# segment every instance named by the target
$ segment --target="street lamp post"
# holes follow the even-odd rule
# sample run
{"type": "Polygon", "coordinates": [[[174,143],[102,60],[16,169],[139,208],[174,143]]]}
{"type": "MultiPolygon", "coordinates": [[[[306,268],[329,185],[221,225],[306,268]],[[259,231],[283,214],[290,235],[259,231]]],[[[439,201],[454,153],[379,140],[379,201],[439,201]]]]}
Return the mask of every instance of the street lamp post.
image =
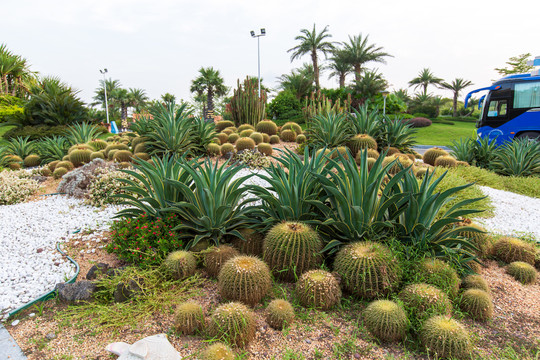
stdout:
{"type": "Polygon", "coordinates": [[[260,70],[260,38],[261,36],[265,36],[266,34],[265,28],[261,28],[260,31],[262,32],[258,35],[256,35],[254,31],[250,31],[251,36],[254,38],[256,37],[257,38],[258,48],[258,93],[259,99],[261,96],[261,89],[260,70]]]}
{"type": "Polygon", "coordinates": [[[383,90],[385,91],[381,91],[381,93],[383,96],[383,117],[385,116],[386,104],[386,100],[389,93],[387,90],[383,90]]]}
{"type": "Polygon", "coordinates": [[[99,70],[103,75],[104,83],[103,83],[105,94],[106,115],[107,122],[109,125],[110,121],[109,123],[108,103],[106,85],[106,80],[105,75],[108,71],[106,67],[105,69],[101,70],[99,70]]]}

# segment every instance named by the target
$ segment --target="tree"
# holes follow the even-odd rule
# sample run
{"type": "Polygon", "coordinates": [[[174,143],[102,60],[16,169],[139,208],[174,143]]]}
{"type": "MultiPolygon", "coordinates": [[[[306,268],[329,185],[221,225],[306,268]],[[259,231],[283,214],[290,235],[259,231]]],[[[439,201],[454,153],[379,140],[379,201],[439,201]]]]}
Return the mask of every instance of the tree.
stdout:
{"type": "Polygon", "coordinates": [[[176,96],[167,92],[166,94],[161,95],[161,100],[165,103],[176,102],[176,96]]]}
{"type": "Polygon", "coordinates": [[[411,98],[408,93],[407,89],[399,89],[395,91],[394,90],[393,94],[407,104],[410,102],[411,98]]]}
{"type": "Polygon", "coordinates": [[[471,81],[462,79],[463,78],[456,78],[450,83],[443,82],[441,85],[442,87],[452,91],[453,93],[453,117],[457,117],[457,104],[460,91],[467,87],[472,85],[473,83],[471,81]]]}
{"type": "Polygon", "coordinates": [[[127,119],[128,108],[132,102],[132,97],[130,93],[126,89],[122,88],[117,88],[110,93],[110,102],[120,108],[120,119],[123,121],[127,119]]]}
{"type": "Polygon", "coordinates": [[[37,82],[36,73],[31,71],[30,70],[26,59],[9,51],[5,44],[0,44],[0,94],[10,95],[22,98],[27,96],[30,91],[30,87],[37,82]]]}
{"type": "Polygon", "coordinates": [[[345,84],[346,76],[352,72],[353,72],[353,66],[347,60],[347,54],[344,50],[340,49],[336,49],[333,53],[333,55],[330,60],[331,61],[328,67],[332,72],[330,73],[329,78],[334,77],[338,77],[339,83],[340,88],[344,88],[345,84]]]}
{"type": "Polygon", "coordinates": [[[442,78],[438,78],[433,74],[429,68],[425,68],[421,70],[418,76],[409,81],[409,86],[414,86],[414,90],[421,86],[423,89],[423,95],[427,95],[427,89],[430,84],[439,85],[443,80],[442,78]]]}
{"type": "Polygon", "coordinates": [[[131,105],[137,113],[141,112],[147,105],[147,103],[149,99],[145,91],[146,90],[134,88],[129,88],[129,92],[131,99],[131,105]]]}
{"type": "Polygon", "coordinates": [[[290,74],[285,74],[281,75],[278,79],[280,83],[279,87],[285,91],[289,91],[294,94],[297,99],[300,100],[307,96],[312,92],[313,88],[313,74],[307,71],[303,70],[293,69],[290,74]]]}
{"type": "Polygon", "coordinates": [[[291,62],[296,59],[301,57],[306,54],[310,54],[313,65],[315,85],[318,90],[320,88],[319,75],[318,52],[324,53],[325,57],[334,49],[334,43],[325,40],[333,36],[328,33],[328,25],[319,33],[316,32],[316,27],[314,23],[312,32],[306,29],[301,29],[300,32],[304,35],[299,35],[294,39],[301,43],[287,51],[292,53],[291,58],[291,62]]]}
{"type": "Polygon", "coordinates": [[[382,74],[378,73],[377,70],[369,70],[371,71],[366,71],[360,80],[353,83],[352,89],[356,99],[359,99],[359,104],[353,104],[354,107],[357,107],[357,105],[362,104],[373,97],[377,94],[386,89],[388,85],[387,81],[383,78],[382,74]]]}
{"type": "Polygon", "coordinates": [[[357,36],[349,37],[349,43],[343,43],[346,61],[353,66],[355,75],[355,81],[360,81],[365,64],[372,62],[386,63],[384,57],[391,57],[391,55],[383,51],[383,47],[378,47],[374,44],[368,44],[369,36],[367,34],[364,38],[361,33],[357,36]]]}
{"type": "Polygon", "coordinates": [[[207,107],[205,117],[206,118],[213,113],[214,107],[213,101],[214,97],[220,97],[226,95],[228,88],[224,85],[224,81],[219,72],[219,70],[214,70],[213,67],[205,68],[201,67],[198,77],[192,81],[190,91],[199,95],[206,92],[207,96],[207,107]]]}
{"type": "Polygon", "coordinates": [[[505,63],[510,66],[510,68],[504,67],[506,68],[494,68],[500,75],[505,76],[512,74],[518,74],[525,73],[529,72],[534,69],[535,66],[527,65],[528,58],[532,56],[529,52],[525,54],[522,54],[514,57],[510,57],[509,61],[505,63]]]}
{"type": "Polygon", "coordinates": [[[116,102],[112,100],[112,94],[117,90],[121,88],[121,84],[119,80],[112,80],[111,78],[99,81],[100,86],[95,90],[93,98],[94,102],[90,104],[93,106],[97,105],[101,105],[104,111],[106,107],[105,94],[105,88],[106,86],[108,108],[110,116],[113,118],[118,118],[119,114],[118,115],[119,109],[116,102]]]}

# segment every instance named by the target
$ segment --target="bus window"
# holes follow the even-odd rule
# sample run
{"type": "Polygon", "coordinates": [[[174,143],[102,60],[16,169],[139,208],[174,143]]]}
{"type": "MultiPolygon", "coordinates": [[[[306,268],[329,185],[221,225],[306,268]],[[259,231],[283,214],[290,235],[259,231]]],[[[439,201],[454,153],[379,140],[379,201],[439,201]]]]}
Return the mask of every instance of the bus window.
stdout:
{"type": "Polygon", "coordinates": [[[488,113],[487,117],[495,117],[506,116],[507,114],[507,100],[491,100],[489,104],[488,113]]]}
{"type": "Polygon", "coordinates": [[[538,81],[531,82],[519,83],[515,83],[514,96],[514,108],[527,108],[540,107],[540,82],[538,81]]]}

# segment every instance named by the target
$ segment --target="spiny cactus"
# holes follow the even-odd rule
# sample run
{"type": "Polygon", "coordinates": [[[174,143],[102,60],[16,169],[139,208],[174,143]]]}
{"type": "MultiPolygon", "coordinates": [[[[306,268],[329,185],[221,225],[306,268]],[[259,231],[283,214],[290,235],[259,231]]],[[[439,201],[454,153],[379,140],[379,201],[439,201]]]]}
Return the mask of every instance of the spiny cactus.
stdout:
{"type": "Polygon", "coordinates": [[[470,167],[470,164],[468,162],[464,161],[457,161],[457,165],[456,163],[457,166],[470,167]]]}
{"type": "Polygon", "coordinates": [[[423,157],[423,161],[428,164],[434,166],[435,166],[435,161],[438,157],[443,156],[448,156],[449,154],[448,152],[443,149],[436,147],[434,147],[429,149],[424,153],[423,157]]]}
{"type": "Polygon", "coordinates": [[[202,360],[235,360],[236,358],[235,354],[230,347],[220,342],[216,342],[206,348],[202,354],[202,360]]]}
{"type": "Polygon", "coordinates": [[[227,128],[235,126],[233,125],[235,124],[231,121],[227,120],[221,120],[223,121],[219,121],[215,124],[215,128],[217,132],[220,132],[227,128]]]}
{"type": "Polygon", "coordinates": [[[239,301],[248,305],[252,306],[258,303],[269,293],[272,283],[270,272],[268,265],[256,257],[250,256],[238,256],[230,259],[223,265],[219,273],[218,280],[219,291],[222,297],[229,300],[239,301]]]}
{"type": "MultiPolygon", "coordinates": [[[[378,151],[373,149],[369,149],[368,147],[367,152],[367,157],[370,158],[378,159],[379,155],[380,155],[378,151]]],[[[359,153],[361,153],[360,151],[359,153]]]]}
{"type": "Polygon", "coordinates": [[[91,161],[97,158],[101,159],[105,159],[105,158],[104,154],[100,151],[95,151],[97,152],[92,152],[90,156],[90,161],[91,161]]]}
{"type": "Polygon", "coordinates": [[[409,153],[405,153],[407,154],[403,154],[405,155],[411,160],[414,165],[416,159],[414,154],[409,153]]]}
{"type": "Polygon", "coordinates": [[[263,120],[258,123],[255,128],[257,132],[269,134],[267,135],[276,135],[278,130],[278,127],[273,121],[269,120],[263,120]]]}
{"type": "Polygon", "coordinates": [[[221,245],[217,247],[212,247],[205,251],[204,258],[204,266],[207,272],[210,276],[217,277],[221,269],[225,262],[234,257],[239,255],[239,253],[236,249],[231,246],[227,245],[221,245]]]}
{"type": "Polygon", "coordinates": [[[263,142],[263,137],[261,133],[257,132],[253,132],[249,137],[254,141],[256,145],[257,145],[263,142]]]}
{"type": "Polygon", "coordinates": [[[382,164],[384,166],[386,166],[391,163],[394,162],[394,164],[388,168],[388,173],[392,175],[396,174],[403,169],[410,167],[414,163],[408,157],[408,156],[401,154],[393,154],[395,155],[385,157],[382,164]]]}
{"type": "Polygon", "coordinates": [[[472,241],[477,248],[478,248],[478,252],[480,256],[485,256],[489,254],[491,250],[491,242],[486,232],[486,229],[479,225],[471,223],[466,225],[478,230],[481,232],[467,231],[460,231],[459,235],[467,238],[472,241]]]}
{"type": "Polygon", "coordinates": [[[220,340],[240,347],[244,347],[254,338],[256,327],[255,314],[243,304],[235,302],[224,304],[215,309],[208,323],[209,333],[214,337],[220,340]]]}
{"type": "Polygon", "coordinates": [[[132,152],[136,153],[140,153],[141,152],[146,153],[148,149],[148,147],[145,142],[142,142],[133,147],[134,151],[132,152]]]}
{"type": "Polygon", "coordinates": [[[204,314],[202,307],[200,304],[194,301],[188,301],[180,304],[177,308],[175,315],[175,327],[177,331],[183,334],[188,335],[194,334],[194,333],[203,329],[205,323],[204,314]]]}
{"type": "Polygon", "coordinates": [[[331,150],[327,148],[325,149],[319,149],[315,152],[315,156],[319,156],[320,153],[324,151],[324,155],[327,156],[331,156],[332,150],[331,150]]]}
{"type": "Polygon", "coordinates": [[[51,176],[52,172],[46,167],[45,167],[40,170],[42,176],[49,177],[51,176]]]}
{"type": "Polygon", "coordinates": [[[295,132],[291,130],[282,130],[280,134],[281,140],[285,142],[295,142],[297,134],[293,133],[295,132]]]}
{"type": "Polygon", "coordinates": [[[318,234],[309,225],[297,222],[284,222],[274,226],[266,235],[263,246],[264,252],[263,258],[269,265],[276,277],[285,280],[294,280],[304,272],[318,266],[321,262],[320,252],[322,249],[322,242],[318,234]]]}
{"type": "Polygon", "coordinates": [[[435,159],[434,165],[437,166],[449,168],[458,166],[457,165],[457,161],[454,157],[447,155],[449,156],[440,156],[435,159]]]}
{"type": "Polygon", "coordinates": [[[372,158],[367,158],[368,171],[370,171],[376,162],[376,159],[372,158]]]}
{"type": "Polygon", "coordinates": [[[191,276],[195,273],[196,267],[196,260],[192,253],[185,251],[180,250],[170,253],[164,261],[164,265],[169,274],[176,279],[181,280],[191,276]]]}
{"type": "Polygon", "coordinates": [[[70,171],[74,169],[74,165],[69,161],[62,161],[58,162],[55,168],[55,170],[61,167],[62,167],[70,171]]]}
{"type": "Polygon", "coordinates": [[[307,139],[305,135],[303,134],[298,134],[296,138],[296,142],[297,144],[301,144],[305,143],[307,139]]]}
{"type": "Polygon", "coordinates": [[[398,148],[394,147],[385,147],[384,146],[383,151],[386,151],[386,156],[391,156],[396,154],[400,154],[401,152],[398,148]]]}
{"type": "Polygon", "coordinates": [[[239,134],[235,133],[233,133],[228,136],[228,143],[233,144],[235,144],[238,139],[240,138],[239,134]]]}
{"type": "Polygon", "coordinates": [[[442,290],[449,295],[451,299],[456,297],[458,293],[460,285],[460,280],[456,271],[456,270],[446,263],[440,260],[427,258],[420,263],[417,272],[417,278],[421,281],[435,286],[442,290]]]}
{"type": "Polygon", "coordinates": [[[288,301],[281,299],[276,299],[270,302],[266,310],[266,320],[269,326],[277,330],[281,330],[285,327],[289,326],[294,320],[295,316],[294,308],[292,306],[288,301]]]}
{"type": "Polygon", "coordinates": [[[359,150],[364,149],[370,149],[377,150],[377,142],[370,136],[366,134],[359,134],[355,136],[350,140],[348,145],[353,155],[355,157],[359,150]]]}
{"type": "Polygon", "coordinates": [[[427,172],[428,170],[428,168],[424,167],[419,167],[415,169],[415,176],[418,178],[423,178],[427,172]]]}
{"type": "Polygon", "coordinates": [[[139,136],[132,139],[131,145],[133,148],[134,149],[140,144],[145,142],[149,140],[147,138],[142,136],[139,136]]]}
{"type": "Polygon", "coordinates": [[[490,291],[489,285],[487,284],[486,280],[479,275],[473,274],[474,275],[469,275],[464,278],[462,282],[462,287],[465,289],[479,289],[489,293],[490,291]]]}
{"type": "Polygon", "coordinates": [[[250,137],[251,134],[255,132],[254,130],[250,129],[246,129],[239,132],[240,137],[250,137]]]}
{"type": "Polygon", "coordinates": [[[116,162],[122,163],[123,162],[131,162],[133,155],[130,150],[118,150],[114,153],[113,158],[113,160],[116,162]]]}
{"type": "Polygon", "coordinates": [[[270,136],[269,143],[272,144],[276,144],[280,143],[280,141],[279,136],[275,135],[271,135],[273,136],[270,136]]]}
{"type": "Polygon", "coordinates": [[[461,309],[469,314],[473,319],[481,321],[485,321],[491,319],[493,316],[493,305],[491,297],[487,292],[479,289],[469,289],[464,291],[461,298],[460,305],[461,309]]]}
{"type": "Polygon", "coordinates": [[[22,168],[21,163],[17,162],[10,162],[8,165],[8,167],[12,170],[18,170],[22,168]]]}
{"type": "Polygon", "coordinates": [[[370,299],[388,294],[398,285],[401,279],[402,271],[397,260],[390,250],[383,244],[372,242],[355,242],[344,247],[336,256],[334,263],[334,271],[338,273],[341,277],[343,286],[346,290],[355,295],[362,298],[370,299]]]}
{"type": "Polygon", "coordinates": [[[468,357],[472,349],[469,333],[463,325],[454,319],[443,316],[436,316],[427,320],[421,329],[420,336],[423,346],[427,349],[429,353],[442,358],[453,358],[462,359],[468,357]]]}
{"type": "Polygon", "coordinates": [[[506,268],[506,272],[517,280],[524,284],[531,284],[535,282],[537,277],[537,273],[534,267],[526,262],[516,261],[509,264],[506,268]]]}
{"type": "Polygon", "coordinates": [[[240,137],[236,142],[236,148],[239,153],[239,151],[248,150],[253,150],[255,147],[255,143],[252,138],[246,137],[240,137]]]}
{"type": "Polygon", "coordinates": [[[270,141],[270,135],[266,134],[267,133],[262,133],[263,138],[263,142],[265,143],[269,143],[270,141]]]}
{"type": "Polygon", "coordinates": [[[340,154],[345,158],[343,159],[348,160],[349,155],[348,148],[345,146],[339,146],[334,149],[333,150],[332,158],[337,158],[339,153],[340,154]]]}
{"type": "Polygon", "coordinates": [[[292,130],[296,135],[301,134],[302,134],[302,129],[300,125],[294,122],[287,122],[282,126],[281,130],[292,130]]]}
{"type": "Polygon", "coordinates": [[[212,143],[208,144],[206,149],[209,156],[220,156],[221,154],[221,146],[215,143],[212,143]]]}
{"type": "Polygon", "coordinates": [[[514,238],[510,237],[501,237],[493,246],[493,253],[498,259],[503,261],[509,263],[516,261],[520,261],[525,262],[529,264],[534,265],[535,257],[535,250],[533,246],[529,244],[524,241],[514,238]]]}
{"type": "Polygon", "coordinates": [[[97,151],[104,150],[108,145],[106,141],[99,139],[93,139],[86,144],[90,145],[93,149],[95,151],[97,151]]]}
{"type": "Polygon", "coordinates": [[[258,256],[262,255],[263,243],[264,239],[263,235],[259,233],[252,229],[242,229],[238,231],[240,232],[244,239],[236,237],[232,240],[232,244],[243,254],[258,256]]]}
{"type": "Polygon", "coordinates": [[[365,326],[370,332],[372,334],[380,340],[390,342],[401,340],[405,335],[409,324],[406,313],[402,306],[392,301],[386,300],[379,300],[371,303],[362,313],[365,326]]]}
{"type": "Polygon", "coordinates": [[[27,156],[26,156],[23,162],[25,167],[34,167],[39,166],[41,162],[41,158],[36,154],[31,154],[27,156]]]}
{"type": "Polygon", "coordinates": [[[226,143],[221,146],[221,151],[222,155],[225,155],[229,153],[233,153],[234,154],[236,150],[235,151],[235,146],[231,143],[226,143]]]}
{"type": "Polygon", "coordinates": [[[217,143],[220,144],[220,145],[228,142],[229,135],[225,133],[219,133],[216,135],[217,141],[217,143]]]}
{"type": "Polygon", "coordinates": [[[19,163],[19,164],[23,163],[23,159],[20,157],[16,155],[6,155],[6,157],[9,163],[19,163]]]}
{"type": "Polygon", "coordinates": [[[241,132],[245,130],[250,130],[255,131],[255,127],[249,124],[242,124],[237,128],[237,132],[241,132]]]}
{"type": "Polygon", "coordinates": [[[399,298],[415,318],[422,321],[431,316],[436,315],[450,315],[452,310],[452,305],[446,293],[434,286],[422,283],[421,283],[407,285],[399,294],[399,298]]]}
{"type": "Polygon", "coordinates": [[[271,156],[273,152],[273,149],[271,145],[266,143],[261,143],[257,146],[257,150],[261,153],[267,156],[271,156]]]}
{"type": "Polygon", "coordinates": [[[221,133],[227,134],[228,136],[232,134],[234,132],[232,129],[228,128],[227,128],[222,130],[221,129],[221,133]]]}
{"type": "Polygon", "coordinates": [[[69,155],[75,150],[86,150],[95,151],[93,147],[87,144],[75,144],[68,149],[68,155],[69,155]]]}
{"type": "Polygon", "coordinates": [[[87,149],[76,149],[71,152],[69,156],[71,162],[75,167],[79,167],[91,161],[91,157],[92,151],[87,149]]]}
{"type": "Polygon", "coordinates": [[[53,175],[53,177],[54,179],[58,179],[62,177],[63,175],[67,174],[68,170],[66,168],[62,167],[58,167],[54,170],[53,175]]]}
{"type": "Polygon", "coordinates": [[[135,153],[133,156],[134,158],[144,160],[142,161],[147,161],[151,158],[149,154],[143,152],[141,153],[135,153]]]}
{"type": "Polygon", "coordinates": [[[333,307],[341,301],[341,290],[337,279],[330,273],[324,270],[311,270],[302,275],[296,284],[296,292],[300,302],[305,307],[311,307],[318,308],[322,310],[327,310],[333,307]]]}

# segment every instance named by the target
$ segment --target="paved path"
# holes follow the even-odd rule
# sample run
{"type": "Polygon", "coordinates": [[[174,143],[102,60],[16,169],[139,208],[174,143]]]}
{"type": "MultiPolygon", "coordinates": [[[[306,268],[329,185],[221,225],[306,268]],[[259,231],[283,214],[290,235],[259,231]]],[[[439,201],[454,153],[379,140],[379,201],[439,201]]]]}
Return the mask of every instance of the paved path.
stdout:
{"type": "Polygon", "coordinates": [[[1,323],[0,324],[0,359],[5,360],[23,360],[27,359],[18,345],[1,323]]]}
{"type": "Polygon", "coordinates": [[[451,151],[450,150],[449,148],[445,146],[435,145],[417,145],[413,147],[413,150],[423,155],[425,151],[433,147],[438,147],[443,149],[447,151],[451,151]]]}

